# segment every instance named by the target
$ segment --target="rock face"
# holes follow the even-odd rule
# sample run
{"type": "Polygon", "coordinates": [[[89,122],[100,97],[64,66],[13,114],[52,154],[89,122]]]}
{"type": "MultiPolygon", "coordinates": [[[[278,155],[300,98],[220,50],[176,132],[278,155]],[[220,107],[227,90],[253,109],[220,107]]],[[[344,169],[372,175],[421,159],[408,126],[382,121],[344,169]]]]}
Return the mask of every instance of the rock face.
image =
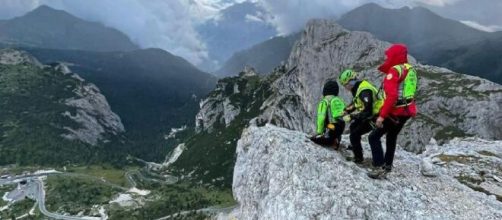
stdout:
{"type": "MultiPolygon", "coordinates": [[[[218,82],[215,90],[210,93],[208,97],[200,102],[200,110],[196,116],[196,131],[205,131],[212,132],[214,127],[218,124],[222,124],[227,128],[233,120],[243,111],[240,107],[248,107],[243,99],[247,96],[252,96],[255,98],[254,90],[249,90],[249,87],[256,86],[255,84],[259,84],[260,79],[254,68],[247,66],[240,72],[238,77],[225,78],[219,81],[218,82]]],[[[254,105],[259,104],[254,102],[252,104],[254,105]]],[[[244,111],[249,111],[249,108],[244,111]]]]}
{"type": "MultiPolygon", "coordinates": [[[[264,127],[252,126],[246,129],[238,143],[237,152],[237,160],[234,171],[233,194],[240,205],[227,217],[241,219],[468,219],[474,216],[478,219],[502,219],[502,204],[490,196],[472,190],[451,176],[450,169],[437,167],[440,174],[435,178],[425,177],[420,173],[419,164],[428,155],[418,156],[402,150],[397,151],[393,172],[384,180],[372,180],[367,177],[366,170],[346,160],[340,153],[320,147],[310,142],[304,133],[268,125],[264,127]]],[[[491,148],[496,154],[500,156],[500,148],[491,148]]],[[[476,142],[463,141],[476,146],[476,142]]],[[[452,147],[459,142],[452,142],[452,147]]],[[[501,142],[491,142],[495,145],[501,142]]],[[[363,147],[368,148],[366,142],[363,147]]]]}
{"type": "Polygon", "coordinates": [[[110,135],[114,136],[125,131],[124,127],[119,116],[112,111],[105,97],[95,85],[91,83],[88,83],[77,74],[72,72],[70,68],[66,65],[61,63],[54,66],[54,70],[59,71],[63,74],[72,74],[71,76],[79,83],[73,91],[75,96],[65,100],[65,105],[76,108],[75,115],[67,111],[62,114],[67,117],[68,117],[80,125],[76,128],[66,127],[63,128],[69,132],[61,135],[65,138],[72,140],[79,140],[92,145],[97,145],[100,140],[107,142],[105,135],[110,135]]]}
{"type": "MultiPolygon", "coordinates": [[[[232,104],[228,96],[225,95],[225,90],[228,84],[224,81],[220,81],[217,85],[215,90],[211,93],[209,97],[205,99],[200,102],[200,110],[196,117],[196,131],[201,132],[199,131],[205,130],[212,133],[213,128],[216,123],[225,124],[223,125],[228,126],[233,119],[240,113],[239,107],[232,104]]],[[[239,93],[238,86],[239,85],[235,85],[235,87],[232,87],[232,93],[239,93]]]]}
{"type": "Polygon", "coordinates": [[[83,82],[73,92],[75,93],[75,97],[65,100],[66,105],[76,108],[76,114],[72,115],[69,111],[63,114],[81,125],[76,129],[68,127],[64,128],[70,133],[61,135],[69,139],[77,139],[95,146],[99,140],[104,140],[104,134],[118,135],[117,134],[125,131],[124,127],[118,115],[112,111],[105,97],[101,94],[99,89],[95,85],[83,82]]]}
{"type": "Polygon", "coordinates": [[[0,64],[7,65],[18,65],[25,64],[34,65],[40,67],[43,65],[35,58],[29,54],[25,52],[12,49],[3,49],[1,50],[0,51],[0,64]]]}
{"type": "Polygon", "coordinates": [[[67,89],[75,85],[73,92],[73,97],[59,101],[74,109],[74,113],[67,111],[60,113],[64,116],[69,118],[75,122],[79,126],[66,126],[62,127],[69,132],[62,135],[62,137],[72,140],[79,140],[92,145],[96,145],[100,141],[107,141],[105,136],[109,135],[114,136],[125,131],[124,127],[119,116],[112,111],[104,95],[101,94],[99,89],[93,84],[85,82],[81,77],[76,74],[71,72],[70,68],[65,64],[60,63],[49,66],[42,65],[36,58],[25,52],[12,49],[4,49],[0,51],[0,64],[7,65],[19,65],[34,66],[40,69],[44,68],[49,71],[55,71],[69,76],[73,85],[67,85],[67,89]]]}

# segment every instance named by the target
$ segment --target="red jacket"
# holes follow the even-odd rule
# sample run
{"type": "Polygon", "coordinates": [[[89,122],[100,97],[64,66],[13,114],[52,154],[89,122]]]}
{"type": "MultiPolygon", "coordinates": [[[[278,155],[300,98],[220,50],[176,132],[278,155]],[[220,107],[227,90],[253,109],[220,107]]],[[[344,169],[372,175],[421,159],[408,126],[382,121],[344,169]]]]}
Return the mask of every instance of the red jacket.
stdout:
{"type": "Polygon", "coordinates": [[[407,57],[407,47],[402,44],[395,44],[385,51],[386,58],[385,62],[378,68],[385,76],[383,83],[383,89],[385,93],[386,97],[383,105],[380,111],[379,116],[383,118],[390,116],[406,116],[415,117],[417,113],[416,103],[414,101],[406,107],[395,107],[396,103],[398,100],[399,86],[405,78],[407,74],[407,71],[403,71],[403,73],[400,78],[398,71],[392,66],[403,64],[408,62],[407,57]]]}

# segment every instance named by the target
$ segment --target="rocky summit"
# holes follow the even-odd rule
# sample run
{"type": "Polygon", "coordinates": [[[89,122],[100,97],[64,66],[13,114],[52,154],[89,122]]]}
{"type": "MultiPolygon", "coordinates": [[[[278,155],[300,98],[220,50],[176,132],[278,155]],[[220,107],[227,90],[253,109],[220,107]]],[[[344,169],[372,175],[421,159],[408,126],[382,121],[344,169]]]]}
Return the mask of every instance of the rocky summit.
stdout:
{"type": "MultiPolygon", "coordinates": [[[[472,151],[473,159],[483,154],[491,157],[492,165],[484,165],[473,163],[469,166],[487,169],[486,183],[500,188],[502,184],[493,178],[500,174],[496,171],[501,164],[501,149],[493,146],[500,146],[502,142],[489,142],[475,139],[454,141],[448,148],[442,149],[431,143],[431,150],[428,154],[417,155],[401,150],[397,150],[394,170],[383,180],[374,180],[367,177],[366,169],[346,160],[344,156],[345,152],[338,152],[315,145],[306,138],[304,133],[276,127],[271,125],[260,127],[252,126],[246,129],[238,143],[233,185],[234,196],[240,205],[230,214],[219,217],[243,219],[473,219],[502,219],[502,204],[496,198],[473,190],[457,180],[455,165],[450,164],[454,159],[462,160],[461,151],[472,151]],[[435,173],[434,177],[423,176],[423,168],[435,173]]],[[[365,154],[369,154],[369,145],[364,141],[365,154]]],[[[458,167],[462,167],[466,162],[460,161],[458,167]]],[[[345,136],[343,142],[347,143],[349,137],[345,136]]]]}

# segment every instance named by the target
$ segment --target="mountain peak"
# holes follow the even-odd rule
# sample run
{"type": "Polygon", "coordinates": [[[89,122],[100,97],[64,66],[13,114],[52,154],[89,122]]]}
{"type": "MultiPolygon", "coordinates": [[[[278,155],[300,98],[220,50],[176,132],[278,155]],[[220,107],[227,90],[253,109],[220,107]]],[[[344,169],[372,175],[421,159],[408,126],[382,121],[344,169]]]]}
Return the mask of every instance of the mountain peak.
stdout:
{"type": "Polygon", "coordinates": [[[385,8],[380,5],[376,3],[372,2],[369,3],[367,3],[362,5],[357,8],[362,9],[383,9],[385,8]]]}
{"type": "Polygon", "coordinates": [[[4,21],[0,27],[0,43],[6,43],[10,45],[47,48],[54,49],[88,50],[93,51],[128,51],[138,49],[138,46],[133,43],[125,34],[113,28],[107,27],[100,23],[87,21],[62,10],[58,10],[45,5],[43,5],[22,16],[4,21]]]}
{"type": "Polygon", "coordinates": [[[417,6],[416,7],[404,6],[400,8],[387,8],[380,5],[376,3],[371,2],[371,3],[364,4],[348,12],[347,14],[349,14],[353,12],[368,12],[368,11],[384,13],[409,13],[410,11],[417,12],[424,12],[428,13],[431,15],[439,16],[433,12],[425,7],[417,6]]]}
{"type": "Polygon", "coordinates": [[[40,5],[40,6],[33,10],[32,12],[46,12],[55,11],[59,11],[61,10],[57,10],[49,6],[45,5],[40,5]]]}
{"type": "Polygon", "coordinates": [[[71,17],[76,18],[76,17],[66,12],[66,11],[55,9],[46,5],[42,5],[24,15],[28,17],[35,16],[33,17],[46,16],[60,16],[71,17]]]}

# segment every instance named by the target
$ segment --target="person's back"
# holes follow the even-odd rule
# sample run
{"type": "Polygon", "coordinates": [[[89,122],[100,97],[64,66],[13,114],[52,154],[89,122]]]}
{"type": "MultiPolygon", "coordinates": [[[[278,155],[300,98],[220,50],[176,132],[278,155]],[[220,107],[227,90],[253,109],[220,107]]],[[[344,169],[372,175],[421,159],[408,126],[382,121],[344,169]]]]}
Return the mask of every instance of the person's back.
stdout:
{"type": "Polygon", "coordinates": [[[382,85],[382,91],[385,98],[377,119],[375,123],[376,129],[371,132],[369,136],[369,141],[372,151],[374,169],[367,174],[372,178],[380,179],[385,177],[392,169],[397,139],[403,127],[410,118],[416,116],[417,110],[415,99],[415,94],[417,90],[417,82],[418,84],[417,74],[413,67],[408,63],[407,56],[407,47],[402,44],[394,44],[385,51],[386,61],[378,68],[385,76],[382,85]],[[381,139],[386,134],[386,147],[384,155],[381,139]]]}
{"type": "Polygon", "coordinates": [[[335,81],[329,81],[324,85],[323,92],[323,98],[319,102],[317,110],[316,125],[316,135],[311,138],[312,141],[320,145],[327,146],[332,146],[337,150],[343,132],[345,127],[345,123],[342,118],[345,106],[344,101],[338,97],[339,90],[338,85],[335,81]]]}

